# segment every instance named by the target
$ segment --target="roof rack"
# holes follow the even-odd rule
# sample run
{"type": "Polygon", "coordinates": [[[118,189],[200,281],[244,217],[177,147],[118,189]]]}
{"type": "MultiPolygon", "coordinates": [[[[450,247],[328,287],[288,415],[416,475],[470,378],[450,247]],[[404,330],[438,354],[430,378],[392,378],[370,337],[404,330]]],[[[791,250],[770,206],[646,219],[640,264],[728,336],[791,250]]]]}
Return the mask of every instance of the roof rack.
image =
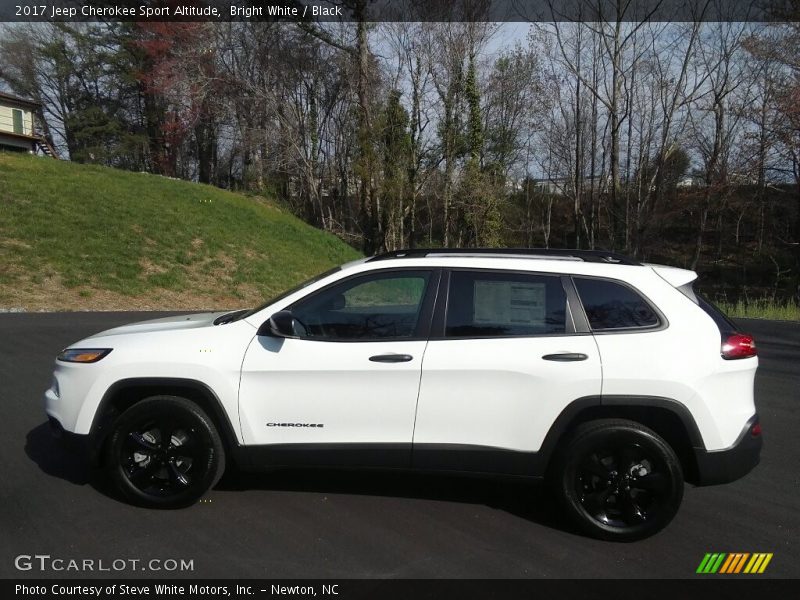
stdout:
{"type": "Polygon", "coordinates": [[[602,250],[553,249],[548,248],[416,248],[396,250],[380,254],[371,258],[366,262],[405,258],[421,258],[434,255],[439,256],[455,256],[492,257],[502,258],[519,257],[568,260],[579,260],[585,262],[615,264],[641,266],[641,263],[627,256],[602,250]]]}

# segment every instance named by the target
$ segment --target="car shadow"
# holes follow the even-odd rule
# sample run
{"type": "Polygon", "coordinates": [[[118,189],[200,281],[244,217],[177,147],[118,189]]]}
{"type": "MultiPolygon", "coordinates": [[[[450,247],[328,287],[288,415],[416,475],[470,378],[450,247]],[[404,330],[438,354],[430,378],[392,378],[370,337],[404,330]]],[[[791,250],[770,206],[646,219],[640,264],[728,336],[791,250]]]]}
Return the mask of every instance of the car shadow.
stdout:
{"type": "MultiPolygon", "coordinates": [[[[355,470],[304,468],[278,469],[267,472],[245,472],[231,467],[216,486],[217,491],[245,491],[304,492],[326,494],[392,497],[482,505],[505,512],[553,529],[571,530],[570,526],[562,520],[560,512],[544,485],[525,480],[501,479],[463,475],[382,470],[355,470]]],[[[92,466],[85,455],[65,448],[62,442],[53,437],[48,423],[44,423],[29,431],[26,437],[25,453],[45,473],[76,485],[90,485],[100,493],[116,501],[125,502],[104,477],[99,477],[97,468],[92,466]]]]}
{"type": "Polygon", "coordinates": [[[214,489],[218,491],[241,491],[252,490],[304,492],[324,494],[376,496],[463,503],[487,506],[553,529],[573,532],[571,525],[563,520],[561,511],[543,483],[520,479],[507,479],[445,473],[427,473],[410,471],[321,469],[313,468],[288,468],[265,472],[247,472],[236,470],[228,470],[214,489]]]}
{"type": "Polygon", "coordinates": [[[26,454],[42,471],[48,475],[59,478],[77,485],[85,485],[91,483],[93,470],[86,458],[78,453],[66,449],[61,442],[52,435],[49,424],[45,422],[28,432],[26,439],[24,450],[26,454]]]}

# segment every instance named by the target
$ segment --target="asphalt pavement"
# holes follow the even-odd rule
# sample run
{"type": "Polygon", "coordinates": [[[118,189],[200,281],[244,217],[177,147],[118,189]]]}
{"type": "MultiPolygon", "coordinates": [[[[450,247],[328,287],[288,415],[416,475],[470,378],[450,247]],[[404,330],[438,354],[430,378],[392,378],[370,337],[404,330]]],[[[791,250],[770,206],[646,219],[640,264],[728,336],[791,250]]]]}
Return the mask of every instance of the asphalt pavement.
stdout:
{"type": "Polygon", "coordinates": [[[269,474],[228,474],[203,502],[184,510],[159,511],[130,507],[109,493],[85,466],[60,449],[48,432],[41,397],[49,384],[53,357],[65,346],[96,331],[129,322],[163,315],[151,313],[0,313],[0,577],[140,577],[181,576],[197,578],[457,578],[696,577],[695,570],[706,552],[771,552],[775,555],[763,577],[800,577],[800,442],[800,323],[741,320],[742,327],[756,336],[761,363],[756,380],[757,403],[765,438],[761,464],[744,479],[721,487],[687,488],[682,507],[670,527],[653,537],[633,544],[606,543],[582,537],[564,526],[543,488],[516,483],[431,475],[309,471],[285,471],[269,474]],[[71,570],[90,559],[94,571],[71,570]],[[187,571],[171,571],[184,561],[187,571]]]}

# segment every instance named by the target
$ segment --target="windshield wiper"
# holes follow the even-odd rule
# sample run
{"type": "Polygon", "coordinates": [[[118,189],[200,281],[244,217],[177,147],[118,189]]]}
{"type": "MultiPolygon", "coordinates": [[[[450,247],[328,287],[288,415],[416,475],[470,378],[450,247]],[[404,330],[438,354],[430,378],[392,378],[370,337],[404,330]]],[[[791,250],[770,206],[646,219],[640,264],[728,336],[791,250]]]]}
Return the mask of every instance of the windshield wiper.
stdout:
{"type": "Polygon", "coordinates": [[[229,313],[227,313],[216,318],[213,322],[214,325],[220,325],[227,324],[231,322],[235,321],[247,312],[247,309],[242,309],[229,313]]]}

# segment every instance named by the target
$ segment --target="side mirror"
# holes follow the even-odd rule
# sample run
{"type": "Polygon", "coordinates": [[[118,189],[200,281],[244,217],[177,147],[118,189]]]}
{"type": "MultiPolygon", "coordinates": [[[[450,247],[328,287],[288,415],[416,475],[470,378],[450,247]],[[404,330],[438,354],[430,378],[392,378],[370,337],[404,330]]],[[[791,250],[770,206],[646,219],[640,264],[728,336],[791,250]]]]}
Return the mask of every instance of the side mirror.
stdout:
{"type": "Polygon", "coordinates": [[[290,310],[283,310],[274,314],[260,326],[257,332],[257,336],[267,336],[281,338],[294,338],[298,337],[294,330],[294,319],[290,310]]]}

